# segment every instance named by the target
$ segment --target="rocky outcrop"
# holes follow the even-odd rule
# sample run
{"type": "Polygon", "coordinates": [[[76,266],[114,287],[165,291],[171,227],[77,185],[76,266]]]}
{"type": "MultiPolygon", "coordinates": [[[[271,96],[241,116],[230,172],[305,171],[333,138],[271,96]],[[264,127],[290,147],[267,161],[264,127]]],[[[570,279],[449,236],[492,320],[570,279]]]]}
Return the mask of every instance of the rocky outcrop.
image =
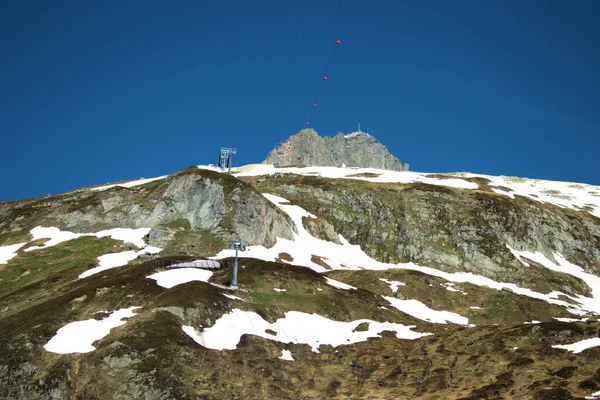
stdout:
{"type": "Polygon", "coordinates": [[[83,189],[55,197],[29,200],[3,204],[2,214],[6,216],[0,223],[0,234],[7,235],[25,232],[36,226],[57,226],[62,229],[77,232],[94,232],[105,229],[152,227],[148,243],[160,247],[168,246],[175,238],[175,233],[180,230],[207,232],[225,239],[234,234],[250,245],[272,246],[278,237],[291,239],[293,235],[290,223],[278,209],[250,186],[230,176],[192,167],[175,174],[165,179],[130,188],[116,187],[100,191],[83,189]]]}
{"type": "Polygon", "coordinates": [[[274,148],[262,163],[283,166],[320,166],[376,168],[389,170],[404,171],[408,170],[408,164],[403,165],[398,159],[389,153],[387,149],[372,136],[363,132],[357,132],[347,135],[340,133],[333,137],[321,137],[312,129],[303,130],[289,138],[285,142],[274,148]]]}
{"type": "MultiPolygon", "coordinates": [[[[598,274],[600,270],[600,220],[588,213],[546,204],[518,196],[514,198],[492,192],[477,190],[464,191],[419,183],[403,185],[369,185],[356,181],[329,180],[317,177],[284,177],[276,179],[258,181],[259,189],[283,196],[318,216],[321,226],[331,225],[351,243],[359,245],[371,256],[381,261],[390,263],[411,262],[452,272],[456,271],[477,273],[499,281],[514,282],[543,291],[555,284],[567,293],[586,292],[585,284],[565,274],[556,273],[540,267],[524,268],[507,247],[534,252],[539,251],[552,260],[555,252],[559,252],[572,262],[582,266],[590,273],[598,274]]],[[[306,220],[305,227],[324,240],[331,240],[331,235],[316,227],[314,221],[306,220]]]]}

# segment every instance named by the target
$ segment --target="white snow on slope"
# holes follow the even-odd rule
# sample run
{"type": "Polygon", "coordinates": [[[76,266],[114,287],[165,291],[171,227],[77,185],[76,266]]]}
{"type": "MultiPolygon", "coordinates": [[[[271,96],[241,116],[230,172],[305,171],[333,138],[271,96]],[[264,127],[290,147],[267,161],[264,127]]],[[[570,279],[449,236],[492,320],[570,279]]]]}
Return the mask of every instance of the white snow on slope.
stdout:
{"type": "Polygon", "coordinates": [[[7,264],[9,260],[13,258],[17,255],[16,251],[25,245],[27,243],[21,243],[17,244],[4,246],[0,246],[0,264],[7,264]]]}
{"type": "Polygon", "coordinates": [[[316,314],[310,314],[293,311],[286,312],[285,317],[277,320],[272,324],[266,321],[256,313],[235,309],[217,320],[213,326],[200,332],[189,326],[182,326],[183,331],[199,344],[207,348],[219,350],[231,350],[236,349],[242,335],[249,334],[284,343],[301,343],[310,345],[313,352],[319,352],[318,349],[321,344],[336,346],[366,341],[369,337],[380,337],[380,333],[384,331],[391,331],[396,332],[396,336],[401,339],[416,339],[430,334],[411,331],[415,327],[392,323],[383,323],[367,320],[360,320],[349,322],[334,321],[316,314]],[[369,322],[368,330],[353,332],[356,327],[363,322],[369,322]],[[276,332],[274,335],[266,332],[267,329],[276,332]]]}
{"type": "Polygon", "coordinates": [[[454,288],[454,283],[452,282],[446,282],[448,283],[443,283],[442,286],[446,288],[446,290],[460,293],[464,295],[465,295],[469,294],[461,290],[454,288]]]}
{"type": "Polygon", "coordinates": [[[444,324],[451,323],[461,325],[468,325],[469,323],[468,319],[458,314],[447,311],[442,311],[434,310],[417,300],[403,300],[392,297],[384,297],[393,307],[409,315],[427,322],[444,324]]]}
{"type": "MultiPolygon", "coordinates": [[[[527,288],[523,288],[513,283],[497,282],[489,278],[471,273],[463,272],[450,273],[412,263],[394,264],[383,263],[371,258],[357,245],[351,245],[341,234],[339,237],[341,244],[325,241],[314,237],[303,227],[302,217],[311,215],[299,206],[293,205],[287,200],[280,197],[268,194],[262,194],[276,205],[292,219],[296,226],[298,233],[294,233],[294,240],[278,238],[276,244],[268,249],[262,246],[248,246],[248,251],[240,253],[240,257],[246,257],[260,259],[267,261],[275,261],[281,252],[286,252],[294,258],[294,264],[307,267],[319,272],[326,272],[325,268],[311,261],[311,253],[328,259],[328,263],[332,269],[340,269],[359,270],[363,269],[376,270],[384,270],[396,268],[418,271],[433,276],[457,283],[471,283],[478,286],[483,286],[498,290],[508,289],[518,294],[546,301],[546,302],[567,307],[568,311],[574,314],[583,315],[586,311],[558,298],[563,292],[539,293],[527,288]]],[[[211,258],[218,259],[235,256],[234,251],[228,249],[211,258]]],[[[600,304],[600,296],[595,296],[597,304],[600,304]]]]}
{"type": "Polygon", "coordinates": [[[30,232],[33,237],[32,241],[44,238],[51,239],[45,242],[43,246],[33,246],[24,250],[27,252],[53,246],[60,243],[84,236],[95,236],[99,238],[109,236],[115,240],[121,240],[125,242],[129,242],[141,248],[146,246],[143,238],[149,234],[151,228],[140,228],[136,229],[124,228],[116,228],[108,230],[100,231],[96,233],[86,233],[80,234],[67,231],[62,231],[56,227],[43,227],[39,226],[32,229],[30,232]]]}
{"type": "Polygon", "coordinates": [[[105,319],[99,320],[92,319],[84,321],[78,321],[70,323],[59,329],[56,334],[44,347],[46,351],[60,354],[83,353],[87,353],[96,350],[92,343],[103,338],[109,334],[111,329],[126,324],[123,320],[134,316],[133,310],[137,309],[142,307],[131,307],[126,309],[122,309],[115,311],[105,319]]]}
{"type": "Polygon", "coordinates": [[[579,209],[588,205],[593,208],[590,213],[600,218],[600,187],[596,187],[591,185],[567,182],[551,181],[535,179],[527,179],[522,182],[518,181],[526,178],[516,180],[509,177],[499,176],[493,176],[478,174],[466,174],[465,177],[481,177],[490,180],[489,186],[493,187],[496,186],[505,187],[512,190],[508,192],[500,189],[494,189],[494,192],[514,198],[515,195],[526,197],[536,201],[553,204],[564,208],[579,209]]]}
{"type": "MultiPolygon", "coordinates": [[[[289,167],[276,169],[279,173],[290,174],[320,176],[327,178],[342,178],[359,180],[382,183],[407,183],[420,182],[434,185],[468,189],[477,189],[480,185],[458,178],[443,179],[426,177],[429,173],[424,173],[404,171],[401,172],[371,168],[348,168],[326,167],[307,167],[303,168],[289,167]],[[360,174],[373,174],[378,176],[373,178],[350,175],[358,175],[360,174]]],[[[270,175],[275,173],[275,169],[273,165],[261,164],[243,166],[231,172],[237,177],[265,175],[270,175]]]]}
{"type": "Polygon", "coordinates": [[[158,285],[167,288],[169,288],[192,281],[198,281],[207,282],[213,273],[212,271],[193,268],[178,268],[156,273],[146,277],[148,278],[156,280],[158,285]]]}
{"type": "MultiPolygon", "coordinates": [[[[424,173],[404,171],[403,172],[383,170],[371,168],[308,167],[305,168],[285,167],[276,170],[281,173],[337,178],[354,179],[375,182],[404,183],[421,182],[434,185],[468,189],[478,189],[479,185],[460,178],[484,178],[490,181],[489,186],[510,188],[508,192],[501,189],[493,189],[496,193],[511,197],[517,195],[529,198],[536,201],[554,204],[564,208],[580,209],[587,206],[593,208],[588,212],[600,218],[600,187],[587,184],[520,178],[515,179],[510,177],[468,173],[446,174],[449,179],[427,178],[432,173],[424,173]],[[351,175],[369,173],[379,175],[374,178],[349,176],[351,175]]],[[[241,167],[233,170],[233,174],[238,177],[264,175],[272,175],[276,171],[273,165],[255,164],[241,167]]],[[[198,166],[209,170],[210,167],[198,166]]]]}
{"type": "Polygon", "coordinates": [[[149,234],[151,228],[140,228],[136,229],[124,228],[117,228],[101,231],[94,233],[75,233],[67,231],[62,231],[56,227],[43,227],[39,226],[32,229],[30,233],[33,237],[31,241],[42,239],[49,239],[41,246],[33,246],[25,249],[24,251],[28,252],[53,246],[63,242],[85,236],[94,236],[99,238],[108,236],[115,240],[119,240],[130,243],[142,249],[138,251],[131,250],[117,253],[111,253],[97,257],[99,261],[99,265],[82,273],[79,277],[81,279],[103,271],[125,265],[132,260],[143,254],[154,254],[163,250],[156,247],[146,245],[143,238],[149,234]]]}
{"type": "Polygon", "coordinates": [[[326,280],[329,285],[340,289],[347,290],[353,290],[351,289],[357,290],[355,289],[357,288],[352,286],[336,280],[330,279],[332,278],[325,277],[326,280]]]}
{"type": "Polygon", "coordinates": [[[566,323],[575,322],[584,322],[588,320],[589,318],[576,319],[572,318],[566,318],[552,317],[555,319],[561,322],[568,322],[566,323]]]}
{"type": "Polygon", "coordinates": [[[291,361],[294,361],[294,359],[292,356],[291,351],[287,350],[282,350],[282,354],[279,358],[279,359],[291,361]]]}
{"type": "Polygon", "coordinates": [[[581,267],[567,261],[560,253],[554,253],[554,257],[558,263],[553,262],[540,252],[533,253],[528,251],[518,251],[507,245],[508,249],[523,263],[527,263],[521,258],[523,257],[540,264],[550,270],[567,274],[580,279],[588,285],[591,290],[592,298],[579,295],[575,296],[565,295],[582,305],[578,308],[584,311],[589,311],[600,314],[600,277],[586,272],[581,267]]]}
{"type": "Polygon", "coordinates": [[[558,348],[567,350],[572,352],[576,354],[580,353],[585,350],[594,347],[600,346],[600,340],[599,336],[594,338],[586,339],[567,345],[553,345],[552,348],[558,348]]]}
{"type": "Polygon", "coordinates": [[[239,297],[225,293],[221,293],[226,297],[234,300],[243,301],[245,302],[245,300],[239,297]]]}
{"type": "Polygon", "coordinates": [[[397,281],[391,281],[384,278],[379,278],[379,280],[384,282],[388,284],[393,293],[396,293],[398,289],[399,286],[405,286],[405,283],[397,281]]]}
{"type": "Polygon", "coordinates": [[[166,178],[169,175],[164,175],[166,176],[161,176],[153,178],[143,179],[136,180],[124,183],[107,185],[99,187],[91,188],[90,189],[90,190],[97,191],[101,191],[115,187],[120,187],[129,188],[148,183],[154,181],[166,178]]]}
{"type": "Polygon", "coordinates": [[[152,246],[145,246],[142,250],[136,251],[133,250],[116,253],[112,253],[96,257],[99,261],[99,265],[86,271],[79,275],[78,279],[82,279],[106,270],[126,265],[129,262],[144,254],[154,254],[163,250],[152,246]]]}
{"type": "Polygon", "coordinates": [[[600,391],[596,392],[589,396],[586,396],[585,399],[588,399],[592,400],[596,399],[600,397],[600,391]]]}

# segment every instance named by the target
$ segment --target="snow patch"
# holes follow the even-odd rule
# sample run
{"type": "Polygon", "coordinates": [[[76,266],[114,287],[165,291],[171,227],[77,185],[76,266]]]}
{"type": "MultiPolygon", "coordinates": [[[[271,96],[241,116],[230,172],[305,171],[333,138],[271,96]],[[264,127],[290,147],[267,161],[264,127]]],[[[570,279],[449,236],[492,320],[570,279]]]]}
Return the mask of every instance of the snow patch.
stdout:
{"type": "Polygon", "coordinates": [[[533,253],[528,251],[518,251],[507,245],[508,249],[512,252],[519,261],[524,262],[522,258],[526,258],[539,264],[550,270],[567,274],[577,278],[581,280],[587,284],[591,290],[592,298],[580,295],[574,296],[564,294],[566,296],[580,304],[579,311],[584,313],[589,312],[600,313],[600,277],[586,272],[580,267],[568,261],[560,254],[556,252],[553,255],[557,263],[550,260],[540,252],[533,253]]]}
{"type": "Polygon", "coordinates": [[[132,250],[123,252],[106,254],[98,257],[99,265],[86,271],[79,275],[79,280],[106,270],[126,265],[129,262],[144,254],[154,254],[160,252],[162,249],[150,246],[147,246],[141,250],[137,251],[132,250]]]}
{"type": "Polygon", "coordinates": [[[134,316],[133,310],[137,309],[142,307],[129,307],[131,308],[117,310],[112,313],[108,317],[101,320],[90,319],[90,320],[72,322],[59,329],[56,334],[44,347],[46,351],[60,354],[87,353],[96,349],[92,344],[108,335],[111,329],[125,324],[127,322],[122,319],[130,318],[134,316]]]}
{"type": "Polygon", "coordinates": [[[400,286],[404,286],[405,284],[405,283],[397,281],[391,281],[384,278],[379,278],[379,280],[384,282],[388,284],[393,293],[395,293],[398,291],[398,287],[400,286]]]}
{"type": "Polygon", "coordinates": [[[291,361],[295,361],[293,357],[292,356],[291,351],[287,350],[282,350],[282,354],[279,358],[279,359],[291,361]]]}
{"type": "MultiPolygon", "coordinates": [[[[394,171],[372,168],[351,168],[321,167],[320,166],[303,168],[291,167],[277,168],[277,172],[284,174],[291,174],[311,176],[320,176],[326,178],[338,178],[351,179],[383,183],[415,183],[420,182],[433,185],[467,189],[478,189],[480,185],[458,178],[452,178],[444,179],[427,177],[428,173],[423,173],[407,171],[394,171]],[[368,177],[368,175],[378,175],[375,177],[368,177]]],[[[256,164],[239,168],[237,172],[233,171],[234,176],[239,177],[248,176],[271,175],[275,173],[275,168],[273,165],[261,164],[256,164]]]]}
{"type": "Polygon", "coordinates": [[[221,293],[226,297],[234,300],[243,301],[245,302],[245,300],[239,297],[232,295],[224,293],[221,293]]]}
{"type": "Polygon", "coordinates": [[[148,278],[156,280],[158,285],[167,288],[169,288],[192,281],[197,281],[208,282],[209,278],[212,276],[213,272],[206,270],[191,268],[179,268],[156,273],[146,277],[148,278]]]}
{"type": "Polygon", "coordinates": [[[9,260],[13,258],[17,255],[16,251],[25,245],[27,243],[22,243],[18,244],[4,246],[0,246],[0,264],[7,264],[9,260]]]}
{"type": "Polygon", "coordinates": [[[447,311],[440,311],[431,309],[424,304],[416,300],[403,300],[392,297],[388,297],[384,296],[384,299],[388,301],[395,308],[407,314],[424,321],[443,324],[450,323],[461,325],[469,325],[469,319],[458,314],[447,311]]]}
{"type": "Polygon", "coordinates": [[[33,237],[32,241],[46,238],[50,239],[45,242],[43,246],[33,246],[24,250],[27,252],[53,246],[60,243],[84,236],[95,236],[99,238],[108,236],[115,240],[120,240],[124,242],[129,242],[133,244],[137,247],[142,248],[146,246],[143,238],[149,234],[151,228],[140,228],[136,229],[124,228],[116,228],[108,230],[100,231],[96,233],[86,233],[80,234],[67,231],[62,231],[56,227],[43,227],[39,226],[32,229],[30,233],[33,237]]]}
{"type": "Polygon", "coordinates": [[[95,191],[101,191],[109,189],[115,187],[120,187],[129,188],[141,185],[158,180],[164,179],[168,177],[168,175],[153,178],[141,179],[123,183],[107,185],[98,187],[90,188],[90,190],[95,191]]]}
{"type": "Polygon", "coordinates": [[[572,318],[563,318],[555,317],[553,318],[561,322],[568,322],[566,323],[575,322],[584,322],[588,320],[589,318],[576,319],[572,318]]]}
{"type": "Polygon", "coordinates": [[[285,292],[288,290],[286,289],[274,288],[273,290],[277,292],[285,292]]]}
{"type": "Polygon", "coordinates": [[[325,277],[326,280],[329,285],[340,289],[347,290],[357,290],[355,289],[357,288],[352,286],[336,280],[330,279],[332,278],[325,277]]]}
{"type": "Polygon", "coordinates": [[[251,334],[282,343],[301,343],[310,345],[313,352],[317,352],[321,344],[337,346],[365,341],[371,337],[380,337],[380,333],[384,331],[391,331],[396,332],[396,336],[401,339],[416,339],[430,334],[411,331],[415,327],[392,323],[384,323],[368,320],[360,320],[349,322],[334,321],[316,314],[310,314],[294,311],[286,312],[284,317],[277,320],[272,324],[266,321],[256,313],[235,309],[217,320],[213,326],[200,332],[190,326],[182,326],[183,331],[199,344],[207,348],[218,350],[235,350],[243,334],[251,334]],[[368,322],[369,327],[367,331],[353,332],[360,323],[368,322]],[[276,333],[275,334],[267,333],[267,329],[276,333]]]}
{"type": "Polygon", "coordinates": [[[600,346],[600,340],[599,336],[594,338],[582,340],[568,345],[552,345],[553,348],[558,348],[567,350],[572,352],[576,354],[580,353],[585,350],[594,347],[600,346]]]}
{"type": "Polygon", "coordinates": [[[443,283],[442,286],[443,286],[449,291],[456,292],[460,293],[464,295],[465,295],[469,294],[461,290],[454,288],[454,283],[450,282],[447,283],[443,283]]]}

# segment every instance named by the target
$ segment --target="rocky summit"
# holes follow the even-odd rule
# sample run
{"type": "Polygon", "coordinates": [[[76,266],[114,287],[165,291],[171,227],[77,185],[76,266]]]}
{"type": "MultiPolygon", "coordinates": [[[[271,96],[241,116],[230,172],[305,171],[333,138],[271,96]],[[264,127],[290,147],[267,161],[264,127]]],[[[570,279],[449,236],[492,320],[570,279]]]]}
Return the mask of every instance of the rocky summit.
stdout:
{"type": "Polygon", "coordinates": [[[315,130],[307,129],[299,132],[274,148],[262,163],[276,165],[283,167],[292,166],[322,166],[376,168],[397,171],[406,171],[410,168],[408,164],[403,164],[370,134],[359,131],[346,135],[340,133],[333,137],[321,137],[315,130]]]}
{"type": "Polygon", "coordinates": [[[234,168],[231,176],[211,166],[193,166],[167,176],[79,189],[59,195],[0,203],[0,399],[600,399],[600,187],[586,184],[470,173],[427,174],[409,171],[370,136],[363,133],[322,139],[313,131],[302,131],[274,150],[264,163],[234,168]],[[232,284],[236,250],[230,248],[231,238],[244,242],[247,249],[239,251],[237,290],[232,284]],[[369,150],[348,150],[367,142],[369,150]]]}

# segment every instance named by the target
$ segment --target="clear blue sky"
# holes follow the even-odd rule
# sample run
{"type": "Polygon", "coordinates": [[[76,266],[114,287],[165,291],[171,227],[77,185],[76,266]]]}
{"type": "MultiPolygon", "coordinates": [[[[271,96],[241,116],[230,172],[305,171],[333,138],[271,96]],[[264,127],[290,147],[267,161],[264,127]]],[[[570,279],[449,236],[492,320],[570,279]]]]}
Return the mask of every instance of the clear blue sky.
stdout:
{"type": "MultiPolygon", "coordinates": [[[[280,1],[54,1],[4,1],[0,6],[0,148],[0,201],[64,192],[82,186],[171,173],[191,165],[215,163],[220,146],[238,147],[234,165],[260,162],[276,144],[302,128],[320,84],[331,42],[336,40],[334,26],[338,0],[304,0],[293,83],[289,87],[300,0],[280,1]]],[[[428,172],[466,171],[600,184],[600,2],[596,0],[435,1],[347,0],[340,46],[336,46],[312,125],[322,135],[353,132],[359,122],[413,170],[428,172]]]]}

